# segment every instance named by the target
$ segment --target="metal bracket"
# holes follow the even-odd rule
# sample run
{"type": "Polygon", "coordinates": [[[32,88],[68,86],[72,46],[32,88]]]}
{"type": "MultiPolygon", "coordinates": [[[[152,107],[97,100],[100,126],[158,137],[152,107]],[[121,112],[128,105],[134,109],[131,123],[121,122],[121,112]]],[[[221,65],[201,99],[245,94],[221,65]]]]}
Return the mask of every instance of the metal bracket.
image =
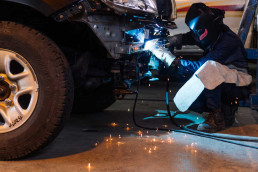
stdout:
{"type": "Polygon", "coordinates": [[[58,22],[62,22],[74,16],[83,12],[91,12],[97,9],[94,8],[98,8],[93,4],[95,3],[90,3],[90,1],[86,0],[81,0],[64,9],[63,9],[54,15],[53,16],[54,19],[58,22]]]}

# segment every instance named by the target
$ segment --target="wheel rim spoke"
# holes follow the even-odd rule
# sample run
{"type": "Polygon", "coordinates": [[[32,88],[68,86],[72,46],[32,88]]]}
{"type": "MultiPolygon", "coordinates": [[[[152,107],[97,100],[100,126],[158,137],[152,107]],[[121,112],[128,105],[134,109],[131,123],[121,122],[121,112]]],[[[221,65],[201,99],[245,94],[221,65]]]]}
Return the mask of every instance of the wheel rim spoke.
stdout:
{"type": "Polygon", "coordinates": [[[38,83],[35,72],[26,59],[19,55],[13,52],[6,50],[0,50],[0,75],[4,76],[4,80],[2,84],[2,88],[6,84],[8,83],[10,91],[11,89],[11,93],[7,98],[0,101],[0,133],[4,133],[12,131],[23,125],[31,116],[36,106],[38,99],[38,83]]]}
{"type": "Polygon", "coordinates": [[[1,108],[0,106],[0,113],[1,117],[5,120],[3,121],[8,124],[9,125],[10,125],[12,121],[11,118],[8,113],[5,112],[4,108],[1,108]]]}
{"type": "Polygon", "coordinates": [[[25,77],[29,75],[29,73],[24,66],[21,66],[25,69],[23,71],[17,74],[13,74],[11,71],[11,61],[13,60],[19,63],[20,64],[17,60],[17,59],[12,56],[8,56],[6,57],[5,58],[5,72],[8,78],[12,80],[18,80],[25,77]]]}
{"type": "Polygon", "coordinates": [[[25,90],[30,89],[34,91],[37,91],[38,87],[37,83],[35,82],[34,78],[29,75],[27,75],[24,77],[19,79],[17,82],[18,85],[20,90],[25,90]]]}
{"type": "Polygon", "coordinates": [[[15,126],[17,122],[17,120],[21,119],[24,117],[21,115],[20,114],[15,107],[12,107],[7,109],[7,113],[11,120],[11,123],[8,124],[9,129],[10,128],[15,126]]]}
{"type": "Polygon", "coordinates": [[[5,71],[5,63],[6,55],[0,52],[0,73],[4,73],[5,71]]]}
{"type": "MultiPolygon", "coordinates": [[[[22,90],[18,92],[15,94],[13,102],[14,102],[14,105],[16,109],[19,113],[19,114],[23,116],[26,115],[27,111],[27,110],[22,108],[19,102],[19,97],[26,94],[32,95],[32,97],[30,98],[32,99],[36,97],[34,96],[33,95],[35,95],[33,91],[34,91],[33,88],[28,88],[23,90],[22,90]]],[[[29,104],[28,108],[29,110],[29,106],[30,106],[29,104]]],[[[30,101],[31,104],[31,100],[30,101]]]]}

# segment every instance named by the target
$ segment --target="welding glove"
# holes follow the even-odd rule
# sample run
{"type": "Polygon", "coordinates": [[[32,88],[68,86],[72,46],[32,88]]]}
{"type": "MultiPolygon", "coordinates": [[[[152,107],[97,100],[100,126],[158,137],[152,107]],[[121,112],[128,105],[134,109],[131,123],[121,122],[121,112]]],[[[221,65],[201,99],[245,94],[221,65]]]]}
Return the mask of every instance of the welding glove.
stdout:
{"type": "Polygon", "coordinates": [[[161,45],[159,45],[157,40],[152,40],[147,42],[146,42],[144,50],[148,50],[152,52],[153,54],[154,55],[160,60],[164,62],[167,66],[170,66],[175,59],[176,57],[169,51],[161,45]]]}
{"type": "Polygon", "coordinates": [[[182,49],[182,44],[183,34],[178,34],[167,38],[169,42],[169,43],[165,46],[169,48],[173,46],[177,48],[175,49],[182,49]]]}

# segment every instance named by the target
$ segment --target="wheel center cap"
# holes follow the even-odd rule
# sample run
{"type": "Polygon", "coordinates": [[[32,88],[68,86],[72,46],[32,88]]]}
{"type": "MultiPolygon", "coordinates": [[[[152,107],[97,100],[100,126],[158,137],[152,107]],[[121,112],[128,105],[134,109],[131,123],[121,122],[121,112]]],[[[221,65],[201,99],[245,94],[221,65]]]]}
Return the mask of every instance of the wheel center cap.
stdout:
{"type": "Polygon", "coordinates": [[[11,92],[10,87],[9,89],[9,84],[3,81],[1,82],[0,83],[0,101],[3,101],[10,96],[11,92]]]}

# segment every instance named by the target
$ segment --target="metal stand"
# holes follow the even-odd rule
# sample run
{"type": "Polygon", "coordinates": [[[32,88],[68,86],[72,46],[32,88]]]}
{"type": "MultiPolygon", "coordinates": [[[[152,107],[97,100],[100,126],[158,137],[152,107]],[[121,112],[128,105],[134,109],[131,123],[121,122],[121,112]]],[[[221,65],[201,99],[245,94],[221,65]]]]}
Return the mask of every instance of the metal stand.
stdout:
{"type": "MultiPolygon", "coordinates": [[[[244,11],[239,28],[238,33],[239,36],[243,43],[244,44],[245,44],[248,33],[253,20],[258,3],[258,0],[248,0],[246,3],[244,11]]],[[[256,71],[256,94],[254,94],[250,95],[250,106],[253,110],[254,109],[258,110],[258,49],[246,49],[248,55],[248,59],[255,59],[257,60],[256,71]]]]}

